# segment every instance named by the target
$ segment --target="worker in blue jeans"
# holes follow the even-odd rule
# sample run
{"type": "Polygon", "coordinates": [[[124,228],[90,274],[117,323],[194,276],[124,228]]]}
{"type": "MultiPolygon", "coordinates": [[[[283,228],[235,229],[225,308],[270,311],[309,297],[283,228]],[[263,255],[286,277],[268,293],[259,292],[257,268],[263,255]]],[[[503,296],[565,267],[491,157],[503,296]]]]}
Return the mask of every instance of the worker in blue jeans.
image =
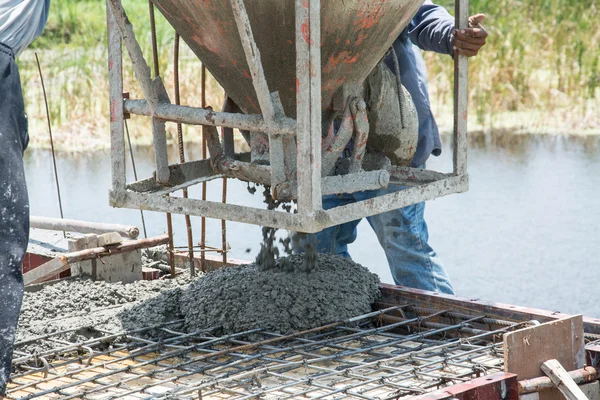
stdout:
{"type": "MultiPolygon", "coordinates": [[[[427,0],[420,8],[409,25],[393,44],[399,63],[402,83],[410,94],[415,104],[419,121],[419,133],[417,149],[412,163],[413,167],[423,167],[430,154],[439,156],[442,150],[438,128],[431,111],[428,93],[427,76],[425,64],[418,48],[449,55],[460,54],[470,57],[475,56],[486,41],[487,33],[480,23],[486,18],[482,13],[469,17],[469,27],[458,31],[454,27],[454,19],[445,9],[427,0]]],[[[453,294],[453,289],[448,275],[437,254],[428,243],[428,230],[424,218],[424,202],[367,218],[385,252],[395,284],[420,289],[453,294]]],[[[359,220],[325,229],[309,238],[318,252],[338,254],[349,258],[348,245],[356,240],[359,220]]],[[[392,185],[385,189],[338,195],[328,195],[323,197],[323,209],[329,209],[406,189],[402,186],[392,185]]],[[[393,71],[393,52],[385,61],[393,71]]]]}
{"type": "Polygon", "coordinates": [[[29,233],[29,207],[23,160],[23,154],[28,144],[27,118],[25,112],[20,79],[15,58],[37,37],[41,34],[47,19],[50,0],[0,0],[0,400],[4,396],[11,369],[12,352],[23,295],[22,261],[27,248],[29,233]]]}

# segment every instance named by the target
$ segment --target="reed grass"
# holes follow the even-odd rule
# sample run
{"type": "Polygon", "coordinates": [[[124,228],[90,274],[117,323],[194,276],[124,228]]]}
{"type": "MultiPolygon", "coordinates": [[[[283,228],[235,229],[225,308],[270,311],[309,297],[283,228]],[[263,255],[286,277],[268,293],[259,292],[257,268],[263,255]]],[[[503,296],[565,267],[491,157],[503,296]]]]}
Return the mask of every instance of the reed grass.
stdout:
{"type": "MultiPolygon", "coordinates": [[[[485,24],[490,34],[487,46],[470,64],[470,114],[473,126],[480,130],[501,129],[505,131],[583,133],[597,132],[600,128],[600,30],[596,28],[600,17],[600,6],[597,0],[471,0],[471,12],[485,12],[489,17],[485,24]]],[[[50,17],[45,32],[19,59],[33,145],[46,146],[45,113],[35,61],[34,52],[39,54],[50,100],[50,112],[58,147],[70,149],[104,147],[108,146],[108,88],[106,62],[106,39],[105,6],[103,0],[52,0],[50,17]]],[[[449,127],[452,99],[452,60],[448,57],[426,53],[433,107],[442,128],[449,127]]],[[[181,96],[183,104],[200,105],[199,79],[201,64],[182,41],[181,48],[181,96]]],[[[173,97],[173,31],[161,14],[156,12],[160,72],[169,92],[173,97]]],[[[151,61],[151,43],[147,0],[122,0],[147,59],[151,61]]],[[[150,127],[143,117],[131,125],[134,142],[150,143],[150,127]]],[[[141,94],[128,59],[125,55],[125,87],[134,98],[141,94]]],[[[208,103],[218,109],[222,102],[222,90],[210,76],[208,82],[208,103]]],[[[186,141],[199,138],[198,128],[185,128],[186,141]]],[[[453,0],[438,0],[439,4],[453,9],[453,0]]]]}

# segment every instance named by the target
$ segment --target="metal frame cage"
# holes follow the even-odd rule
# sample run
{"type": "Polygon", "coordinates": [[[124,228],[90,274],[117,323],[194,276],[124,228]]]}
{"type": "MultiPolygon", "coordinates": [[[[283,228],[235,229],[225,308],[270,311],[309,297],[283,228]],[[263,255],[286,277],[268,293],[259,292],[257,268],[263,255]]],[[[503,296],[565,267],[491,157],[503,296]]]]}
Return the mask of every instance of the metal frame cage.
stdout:
{"type": "MultiPolygon", "coordinates": [[[[295,0],[297,104],[296,120],[284,115],[277,94],[269,91],[260,56],[243,0],[230,0],[262,115],[251,115],[172,104],[159,76],[152,81],[150,71],[120,0],[107,0],[109,65],[112,185],[110,192],[110,204],[115,207],[130,208],[207,217],[311,233],[336,225],[454,193],[468,190],[467,160],[467,58],[461,55],[455,56],[453,170],[449,173],[394,166],[366,172],[359,166],[347,175],[322,176],[322,138],[321,77],[316,71],[321,71],[321,0],[295,0]],[[297,209],[294,213],[188,198],[171,197],[167,195],[195,184],[223,177],[232,177],[270,186],[276,199],[297,200],[297,209]],[[129,184],[126,180],[124,122],[126,113],[152,117],[153,142],[156,160],[156,171],[153,177],[129,184]],[[172,165],[168,164],[165,121],[204,126],[211,158],[172,165]],[[231,145],[221,146],[217,127],[262,133],[269,139],[269,166],[251,163],[241,155],[234,155],[231,145]],[[386,187],[390,183],[411,186],[405,190],[326,210],[322,206],[322,194],[349,193],[386,187]],[[126,99],[123,90],[122,59],[123,43],[132,61],[135,74],[141,86],[145,99],[126,99]],[[296,159],[292,168],[291,157],[296,159]]],[[[456,25],[462,27],[468,24],[468,0],[456,0],[456,25]]],[[[364,101],[358,99],[350,104],[354,116],[364,111],[364,101]]]]}

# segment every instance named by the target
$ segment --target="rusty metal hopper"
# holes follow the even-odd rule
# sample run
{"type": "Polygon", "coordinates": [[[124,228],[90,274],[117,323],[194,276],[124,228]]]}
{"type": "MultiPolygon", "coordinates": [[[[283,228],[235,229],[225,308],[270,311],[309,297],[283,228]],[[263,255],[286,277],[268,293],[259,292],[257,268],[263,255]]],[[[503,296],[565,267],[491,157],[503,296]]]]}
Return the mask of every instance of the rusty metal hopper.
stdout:
{"type": "MultiPolygon", "coordinates": [[[[361,83],[365,79],[421,5],[423,0],[321,0],[322,76],[322,104],[324,109],[330,105],[335,91],[343,84],[361,83]]],[[[246,113],[261,113],[230,2],[223,0],[153,0],[159,9],[230,96],[246,113]]],[[[295,2],[291,0],[247,0],[246,7],[255,40],[261,56],[266,78],[271,92],[278,91],[287,116],[295,117],[296,113],[296,100],[295,2]]]]}

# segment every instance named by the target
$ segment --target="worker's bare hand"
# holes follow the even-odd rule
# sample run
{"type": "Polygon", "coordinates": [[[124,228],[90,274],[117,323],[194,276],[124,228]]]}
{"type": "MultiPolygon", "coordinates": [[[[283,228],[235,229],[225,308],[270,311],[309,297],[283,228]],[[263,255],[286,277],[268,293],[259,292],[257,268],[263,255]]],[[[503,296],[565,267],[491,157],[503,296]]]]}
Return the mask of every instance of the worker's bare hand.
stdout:
{"type": "Polygon", "coordinates": [[[464,28],[460,30],[456,29],[453,32],[452,43],[454,52],[468,57],[476,56],[481,48],[485,45],[488,34],[484,27],[480,23],[485,20],[486,16],[483,14],[477,14],[470,17],[469,18],[468,28],[464,28]]]}

